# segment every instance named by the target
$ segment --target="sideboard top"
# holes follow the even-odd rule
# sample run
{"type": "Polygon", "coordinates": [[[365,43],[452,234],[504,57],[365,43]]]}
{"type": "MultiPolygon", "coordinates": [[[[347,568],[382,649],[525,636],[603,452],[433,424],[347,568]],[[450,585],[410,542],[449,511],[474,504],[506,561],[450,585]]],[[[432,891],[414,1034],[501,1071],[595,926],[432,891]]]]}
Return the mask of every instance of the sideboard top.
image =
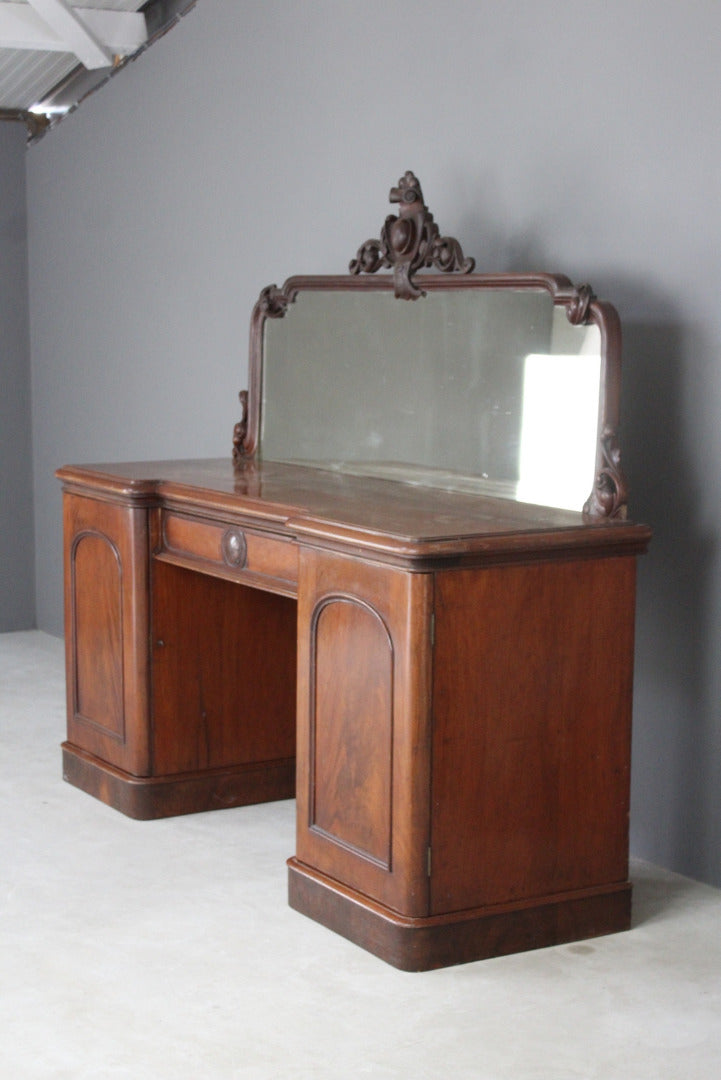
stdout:
{"type": "Polygon", "coordinates": [[[249,461],[238,467],[225,458],[65,466],[56,472],[66,490],[140,506],[172,506],[196,514],[208,514],[282,533],[309,543],[330,543],[412,560],[537,548],[579,552],[606,547],[637,553],[644,550],[651,534],[646,527],[607,519],[591,520],[578,512],[408,484],[380,478],[290,464],[249,461]]]}

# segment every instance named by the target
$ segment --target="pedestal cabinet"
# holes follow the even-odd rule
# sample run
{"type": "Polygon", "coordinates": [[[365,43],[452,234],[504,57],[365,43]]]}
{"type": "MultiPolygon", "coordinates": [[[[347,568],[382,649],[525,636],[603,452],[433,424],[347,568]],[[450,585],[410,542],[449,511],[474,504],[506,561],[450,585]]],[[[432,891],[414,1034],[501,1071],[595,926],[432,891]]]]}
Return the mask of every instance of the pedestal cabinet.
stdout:
{"type": "Polygon", "coordinates": [[[299,620],[299,768],[297,856],[290,861],[290,903],[404,969],[425,968],[623,929],[631,925],[627,854],[635,562],[633,556],[567,559],[415,574],[375,568],[329,554],[309,553],[301,561],[301,581],[307,584],[299,620]],[[336,673],[352,669],[354,680],[340,683],[336,673]]]}
{"type": "MultiPolygon", "coordinates": [[[[117,502],[70,493],[65,494],[65,549],[68,734],[63,748],[64,776],[132,817],[149,818],[232,806],[294,796],[295,784],[296,605],[293,598],[217,576],[229,568],[219,559],[217,568],[208,560],[167,553],[160,510],[141,492],[129,492],[117,502]]],[[[208,527],[225,535],[214,522],[208,527]]]]}

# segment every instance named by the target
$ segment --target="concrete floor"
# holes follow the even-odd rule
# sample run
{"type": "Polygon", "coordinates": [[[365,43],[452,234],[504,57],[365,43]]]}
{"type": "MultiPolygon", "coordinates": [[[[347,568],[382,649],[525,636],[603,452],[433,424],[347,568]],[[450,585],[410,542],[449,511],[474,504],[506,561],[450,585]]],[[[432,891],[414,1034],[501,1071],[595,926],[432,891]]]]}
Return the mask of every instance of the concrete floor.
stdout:
{"type": "Polygon", "coordinates": [[[286,905],[285,859],[294,849],[294,803],[286,802],[153,822],[131,821],[61,781],[59,744],[64,734],[63,643],[38,632],[0,635],[0,1077],[66,1080],[229,1080],[391,1078],[414,1080],[717,1080],[721,1059],[721,892],[642,863],[634,863],[634,929],[625,934],[422,974],[403,974],[292,911],[286,905]]]}

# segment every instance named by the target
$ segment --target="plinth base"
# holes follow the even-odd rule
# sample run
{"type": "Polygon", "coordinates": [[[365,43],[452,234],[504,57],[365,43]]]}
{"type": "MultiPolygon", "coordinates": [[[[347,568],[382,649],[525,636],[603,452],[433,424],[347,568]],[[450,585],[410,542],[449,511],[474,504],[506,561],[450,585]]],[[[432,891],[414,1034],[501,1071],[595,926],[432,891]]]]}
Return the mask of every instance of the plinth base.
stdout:
{"type": "Polygon", "coordinates": [[[66,741],[63,745],[63,776],[65,780],[132,818],[146,820],[292,798],[295,792],[295,760],[289,759],[163,776],[139,777],[132,775],[101,760],[66,741]]]}
{"type": "Polygon", "coordinates": [[[422,971],[595,937],[629,929],[631,914],[631,884],[627,882],[532,901],[421,918],[404,917],[292,858],[288,861],[290,906],[398,968],[407,971],[422,971]]]}

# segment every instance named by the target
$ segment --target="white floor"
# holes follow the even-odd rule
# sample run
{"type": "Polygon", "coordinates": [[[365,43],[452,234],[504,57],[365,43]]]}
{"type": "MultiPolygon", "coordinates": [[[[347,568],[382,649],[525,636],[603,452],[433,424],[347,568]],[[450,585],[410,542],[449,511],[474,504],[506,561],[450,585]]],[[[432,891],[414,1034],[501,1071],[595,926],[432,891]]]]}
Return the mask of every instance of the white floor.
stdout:
{"type": "Polygon", "coordinates": [[[153,822],[133,822],[61,781],[59,747],[64,731],[63,643],[35,632],[0,635],[0,1076],[4,1078],[171,1080],[407,1078],[411,1080],[715,1080],[721,1073],[721,893],[645,864],[634,864],[635,928],[625,934],[423,974],[402,974],[287,908],[285,858],[293,852],[294,803],[286,802],[153,822]]]}

